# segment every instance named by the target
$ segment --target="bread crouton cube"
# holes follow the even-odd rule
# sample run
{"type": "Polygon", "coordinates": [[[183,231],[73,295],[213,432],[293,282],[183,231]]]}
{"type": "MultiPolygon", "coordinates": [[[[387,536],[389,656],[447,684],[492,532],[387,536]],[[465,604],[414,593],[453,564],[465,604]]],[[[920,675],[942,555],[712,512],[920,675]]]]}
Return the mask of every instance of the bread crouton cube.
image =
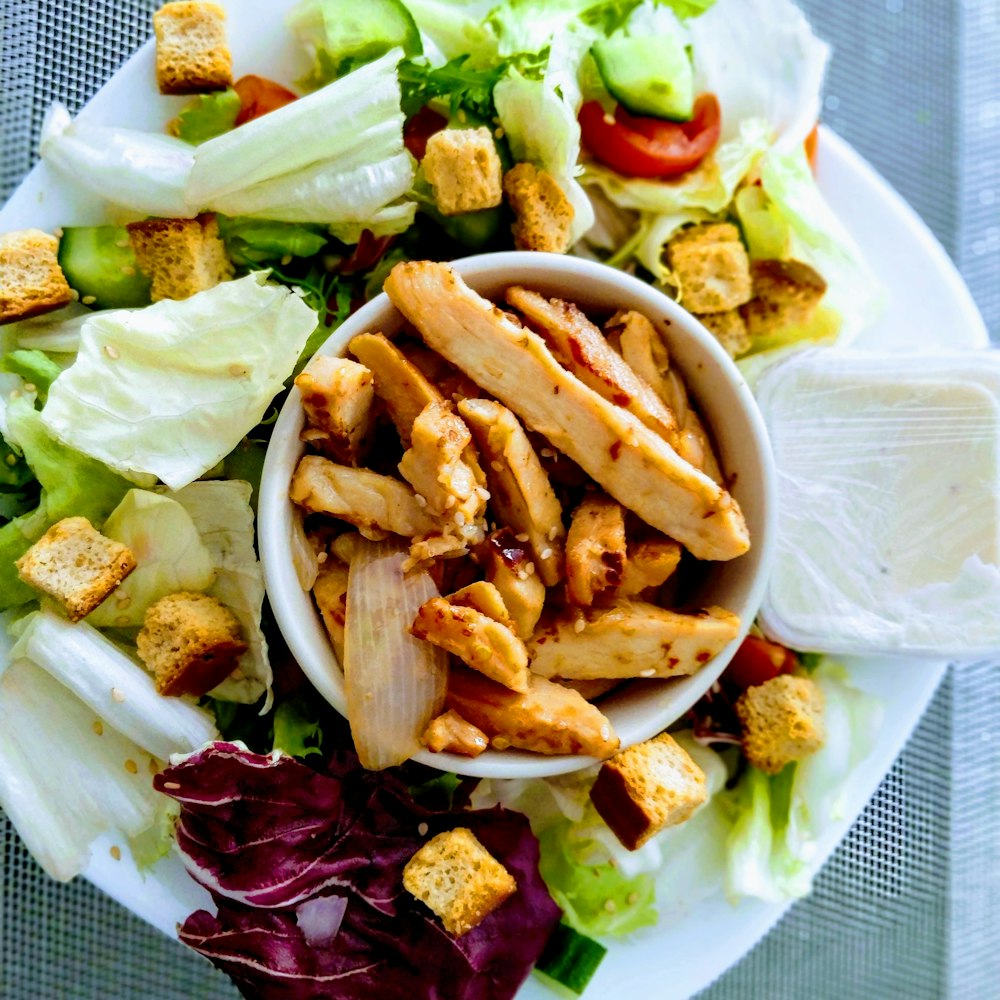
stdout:
{"type": "Polygon", "coordinates": [[[421,162],[425,177],[431,185],[437,207],[446,216],[489,209],[500,205],[502,200],[502,165],[490,130],[486,126],[473,129],[443,129],[428,137],[425,155],[421,162]]]}
{"type": "Polygon", "coordinates": [[[422,742],[433,752],[451,752],[474,758],[488,748],[489,740],[483,731],[460,716],[456,711],[450,709],[432,720],[422,736],[422,742]]]}
{"type": "Polygon", "coordinates": [[[350,359],[327,356],[315,356],[295,379],[295,384],[299,389],[306,418],[306,425],[301,434],[302,439],[333,459],[346,464],[355,464],[366,453],[372,422],[372,407],[375,395],[373,373],[363,365],[350,359]]]}
{"type": "Polygon", "coordinates": [[[685,750],[666,732],[621,752],[603,765],[589,794],[598,813],[628,850],[636,850],[663,829],[685,822],[707,798],[707,783],[704,773],[685,750]]]}
{"type": "Polygon", "coordinates": [[[827,289],[826,281],[810,266],[798,261],[763,260],[753,262],[751,269],[754,298],[741,307],[740,311],[750,337],[754,338],[771,334],[788,327],[808,325],[827,289]]]}
{"type": "Polygon", "coordinates": [[[73,298],[73,293],[58,262],[58,238],[36,229],[29,229],[0,234],[0,324],[9,323],[45,313],[66,306],[73,298]]]}
{"type": "Polygon", "coordinates": [[[503,176],[503,189],[516,221],[512,229],[517,249],[533,251],[564,253],[569,249],[574,210],[565,193],[556,181],[548,172],[540,170],[530,163],[524,162],[518,164],[503,176]]]}
{"type": "Polygon", "coordinates": [[[715,337],[730,356],[735,358],[745,353],[751,348],[752,341],[745,322],[738,309],[732,309],[722,312],[696,315],[696,317],[715,337]]]}
{"type": "Polygon", "coordinates": [[[468,828],[458,827],[434,837],[416,852],[403,869],[403,886],[417,899],[424,903],[441,919],[446,931],[453,936],[461,936],[477,926],[516,891],[517,883],[504,866],[492,856],[468,828]]]}
{"type": "Polygon", "coordinates": [[[753,294],[748,254],[734,225],[709,223],[690,227],[680,231],[667,244],[667,255],[670,268],[675,274],[679,288],[679,300],[686,309],[695,314],[726,312],[749,301],[753,294]]]}
{"type": "Polygon", "coordinates": [[[238,659],[248,648],[242,637],[240,623],[232,612],[214,597],[198,592],[178,592],[161,598],[147,610],[137,641],[139,657],[154,676],[157,689],[163,695],[203,695],[218,685],[236,668],[238,659]]]}
{"type": "Polygon", "coordinates": [[[749,688],[736,700],[735,709],[743,728],[742,743],[744,754],[752,765],[769,774],[777,774],[790,762],[802,759],[820,749],[825,739],[822,690],[811,678],[785,674],[749,688]]]}
{"type": "Polygon", "coordinates": [[[180,1],[164,4],[152,17],[156,41],[156,72],[159,89],[162,94],[180,95],[224,90],[232,84],[232,58],[227,43],[225,24],[226,13],[221,6],[212,3],[180,1]]]}
{"type": "Polygon", "coordinates": [[[84,517],[68,517],[56,523],[16,561],[19,577],[28,585],[52,597],[63,606],[72,621],[79,621],[101,604],[136,567],[135,556],[126,546],[101,534],[84,517]]]}
{"type": "Polygon", "coordinates": [[[151,219],[127,224],[129,240],[141,271],[151,279],[151,298],[153,302],[165,299],[183,300],[233,277],[234,267],[229,259],[214,215],[204,213],[193,219],[151,219]]]}

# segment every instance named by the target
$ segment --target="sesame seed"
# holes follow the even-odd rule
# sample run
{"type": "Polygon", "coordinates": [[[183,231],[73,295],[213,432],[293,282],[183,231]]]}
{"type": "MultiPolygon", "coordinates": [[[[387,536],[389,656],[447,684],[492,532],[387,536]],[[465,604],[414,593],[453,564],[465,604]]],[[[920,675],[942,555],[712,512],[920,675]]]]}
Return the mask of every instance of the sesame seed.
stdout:
{"type": "Polygon", "coordinates": [[[112,360],[117,360],[120,356],[119,351],[112,345],[109,344],[104,346],[104,353],[112,360]]]}
{"type": "Polygon", "coordinates": [[[127,608],[131,604],[132,600],[131,595],[126,594],[116,599],[117,606],[122,609],[127,608]]]}
{"type": "Polygon", "coordinates": [[[122,249],[128,248],[130,245],[128,238],[124,238],[116,241],[115,246],[122,249]]]}
{"type": "Polygon", "coordinates": [[[655,668],[650,668],[640,671],[639,676],[646,678],[655,676],[655,668]]]}
{"type": "Polygon", "coordinates": [[[166,790],[180,790],[182,786],[176,782],[168,781],[163,783],[163,788],[166,790]]]}
{"type": "Polygon", "coordinates": [[[446,499],[444,505],[444,509],[449,509],[456,505],[457,501],[455,495],[449,495],[446,499]]]}
{"type": "Polygon", "coordinates": [[[96,296],[92,295],[84,295],[81,300],[82,304],[87,305],[93,305],[96,301],[96,296]]]}
{"type": "Polygon", "coordinates": [[[579,616],[574,622],[574,632],[578,634],[581,633],[585,629],[586,625],[585,619],[579,616]]]}
{"type": "Polygon", "coordinates": [[[138,774],[138,766],[134,760],[130,759],[125,759],[124,766],[126,771],[131,774],[138,774]]]}
{"type": "Polygon", "coordinates": [[[325,563],[328,559],[328,552],[320,552],[317,557],[317,563],[321,565],[325,563]]]}
{"type": "Polygon", "coordinates": [[[53,234],[58,238],[62,238],[64,234],[64,231],[62,227],[57,227],[53,230],[53,234]]]}
{"type": "Polygon", "coordinates": [[[159,764],[156,758],[151,757],[147,765],[149,773],[153,775],[157,774],[159,770],[159,764]]]}
{"type": "Polygon", "coordinates": [[[529,534],[521,532],[515,535],[516,540],[520,542],[524,543],[528,542],[529,538],[529,534]]]}
{"type": "Polygon", "coordinates": [[[110,849],[110,854],[113,859],[117,861],[121,859],[121,849],[117,845],[113,845],[110,849]]]}
{"type": "Polygon", "coordinates": [[[638,902],[639,898],[639,894],[636,892],[631,892],[627,897],[627,903],[630,905],[634,905],[638,902]]]}
{"type": "Polygon", "coordinates": [[[103,735],[104,729],[103,724],[101,720],[95,720],[92,725],[92,728],[95,734],[99,736],[103,735]]]}
{"type": "Polygon", "coordinates": [[[37,387],[34,383],[28,382],[23,385],[25,393],[37,393],[37,387]]]}
{"type": "Polygon", "coordinates": [[[531,576],[535,574],[536,570],[535,564],[529,561],[525,567],[525,570],[528,576],[531,576]]]}
{"type": "Polygon", "coordinates": [[[120,627],[124,627],[129,625],[129,617],[126,615],[118,615],[115,619],[115,624],[120,627]]]}
{"type": "Polygon", "coordinates": [[[136,272],[135,267],[129,265],[125,265],[121,267],[121,273],[126,276],[130,277],[135,276],[136,272]]]}
{"type": "Polygon", "coordinates": [[[505,469],[503,463],[498,460],[491,461],[491,467],[494,471],[501,472],[505,469]]]}
{"type": "Polygon", "coordinates": [[[286,254],[282,256],[281,261],[282,266],[286,266],[291,263],[292,259],[292,254],[286,254]]]}
{"type": "Polygon", "coordinates": [[[246,375],[247,371],[246,367],[237,363],[234,363],[229,366],[228,372],[234,377],[242,377],[246,375]]]}
{"type": "Polygon", "coordinates": [[[557,526],[553,526],[549,531],[547,537],[549,541],[554,541],[559,534],[559,530],[557,526]]]}
{"type": "Polygon", "coordinates": [[[121,703],[125,701],[125,694],[118,687],[113,687],[111,690],[111,696],[114,701],[118,703],[121,703]]]}
{"type": "Polygon", "coordinates": [[[555,454],[552,449],[546,448],[541,448],[540,454],[542,457],[551,459],[555,457],[555,454]]]}
{"type": "Polygon", "coordinates": [[[78,301],[80,297],[79,292],[75,289],[70,289],[70,296],[73,301],[78,301]]]}
{"type": "Polygon", "coordinates": [[[549,560],[553,555],[553,550],[547,546],[540,554],[540,558],[543,560],[549,560]]]}
{"type": "Polygon", "coordinates": [[[415,494],[415,501],[419,507],[424,508],[427,506],[427,500],[423,495],[419,494],[415,494]]]}
{"type": "Polygon", "coordinates": [[[5,461],[10,467],[16,464],[18,460],[16,456],[12,452],[6,456],[5,461]]]}
{"type": "Polygon", "coordinates": [[[494,132],[494,137],[499,140],[505,137],[505,131],[503,127],[497,127],[494,132]]]}
{"type": "Polygon", "coordinates": [[[617,907],[613,899],[607,899],[604,904],[604,908],[607,912],[611,913],[615,912],[617,907]]]}
{"type": "Polygon", "coordinates": [[[466,525],[466,517],[464,513],[458,510],[454,516],[454,521],[457,526],[461,528],[466,525]]]}
{"type": "Polygon", "coordinates": [[[418,826],[417,830],[419,836],[423,837],[427,834],[429,830],[429,825],[425,822],[421,822],[418,826]]]}
{"type": "Polygon", "coordinates": [[[498,750],[505,750],[509,748],[511,744],[509,740],[502,736],[495,736],[491,741],[494,748],[498,750]]]}

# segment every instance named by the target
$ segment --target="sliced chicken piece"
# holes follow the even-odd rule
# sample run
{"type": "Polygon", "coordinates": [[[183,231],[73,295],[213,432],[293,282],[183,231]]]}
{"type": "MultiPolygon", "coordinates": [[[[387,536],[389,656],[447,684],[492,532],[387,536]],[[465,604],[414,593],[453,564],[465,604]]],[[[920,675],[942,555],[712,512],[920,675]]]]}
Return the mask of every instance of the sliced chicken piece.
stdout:
{"type": "Polygon", "coordinates": [[[509,627],[473,608],[453,603],[449,598],[435,597],[422,604],[410,632],[417,638],[431,643],[457,656],[472,668],[514,691],[525,692],[528,684],[527,653],[524,644],[509,627]]]}
{"type": "Polygon", "coordinates": [[[674,572],[679,564],[682,552],[681,546],[674,540],[662,536],[642,540],[628,544],[626,565],[617,592],[618,597],[631,597],[640,594],[647,589],[661,586],[674,572]]]}
{"type": "Polygon", "coordinates": [[[411,538],[435,533],[436,523],[419,504],[414,493],[408,485],[395,479],[362,469],[341,465],[316,455],[306,455],[300,461],[292,478],[289,494],[292,500],[308,512],[328,514],[355,525],[366,538],[380,540],[389,532],[411,538]]]}
{"type": "Polygon", "coordinates": [[[330,558],[320,564],[319,571],[313,587],[313,596],[322,618],[338,663],[343,664],[344,650],[348,572],[348,567],[336,560],[330,558]]]}
{"type": "Polygon", "coordinates": [[[577,679],[643,677],[671,677],[694,674],[738,634],[740,623],[738,616],[720,607],[710,607],[694,614],[683,614],[663,609],[647,603],[622,599],[605,608],[594,608],[543,618],[528,645],[532,671],[542,676],[577,679]]]}
{"type": "Polygon", "coordinates": [[[444,525],[443,535],[458,537],[466,545],[475,545],[485,537],[485,514],[488,492],[478,481],[475,469],[465,460],[472,438],[468,427],[448,402],[434,402],[427,405],[418,416],[412,427],[410,448],[405,452],[398,466],[400,472],[426,504],[427,511],[444,525]]]}
{"type": "Polygon", "coordinates": [[[487,734],[496,749],[505,749],[512,746],[545,754],[586,754],[601,759],[611,756],[621,745],[609,720],[577,692],[533,674],[529,676],[528,690],[523,693],[514,692],[474,672],[460,668],[451,668],[446,704],[487,734]]]}
{"type": "Polygon", "coordinates": [[[422,742],[433,752],[451,752],[474,758],[488,748],[489,740],[483,731],[461,717],[456,711],[450,709],[431,721],[422,737],[422,742]]]}
{"type": "Polygon", "coordinates": [[[498,590],[492,583],[484,581],[476,581],[450,594],[447,599],[453,604],[471,608],[514,630],[514,625],[502,596],[498,590]]]}
{"type": "Polygon", "coordinates": [[[590,607],[596,597],[619,587],[625,571],[627,547],[625,532],[624,511],[620,504],[603,494],[593,494],[585,498],[573,512],[567,539],[566,554],[567,591],[570,598],[576,604],[590,607]]]}
{"type": "Polygon", "coordinates": [[[462,400],[457,408],[471,430],[484,466],[490,495],[490,505],[498,520],[511,528],[518,535],[526,535],[537,572],[546,586],[553,586],[563,578],[563,546],[566,534],[562,519],[562,509],[540,460],[516,416],[499,402],[479,398],[462,400]]]}
{"type": "Polygon", "coordinates": [[[301,439],[329,457],[346,464],[356,464],[364,456],[370,443],[374,394],[373,375],[365,366],[346,358],[315,356],[295,379],[295,384],[299,389],[306,418],[306,425],[300,435],[301,439]]]}
{"type": "Polygon", "coordinates": [[[540,329],[559,361],[585,384],[607,400],[630,411],[646,426],[673,445],[677,428],[676,418],[659,397],[611,346],[604,335],[575,304],[558,299],[548,299],[536,292],[515,285],[506,291],[507,302],[521,311],[532,324],[540,329]]]}
{"type": "Polygon", "coordinates": [[[617,679],[564,680],[560,679],[556,682],[579,693],[589,702],[593,702],[621,685],[624,681],[617,679]]]}
{"type": "Polygon", "coordinates": [[[705,472],[714,482],[722,484],[723,478],[708,434],[698,415],[691,407],[686,387],[678,372],[670,366],[669,353],[659,333],[649,319],[638,311],[630,310],[618,313],[610,319],[607,330],[614,332],[618,339],[622,356],[631,369],[650,386],[675,416],[678,428],[674,445],[679,454],[691,464],[705,472]]]}
{"type": "Polygon", "coordinates": [[[465,398],[480,396],[479,387],[462,372],[439,355],[422,344],[412,342],[400,346],[400,350],[408,361],[412,363],[441,394],[446,399],[456,404],[465,398]]]}
{"type": "Polygon", "coordinates": [[[517,540],[512,529],[506,527],[492,533],[476,551],[487,581],[495,586],[502,598],[514,625],[515,632],[523,640],[529,639],[533,633],[544,606],[546,589],[537,573],[527,573],[526,566],[533,560],[524,543],[517,540]]]}
{"type": "Polygon", "coordinates": [[[683,543],[698,559],[729,560],[746,552],[751,545],[743,515],[730,494],[678,456],[670,446],[629,413],[608,402],[560,366],[538,335],[513,323],[500,309],[476,293],[446,264],[423,261],[398,263],[383,286],[395,305],[416,326],[427,344],[450,360],[578,464],[612,496],[652,526],[683,543]]]}

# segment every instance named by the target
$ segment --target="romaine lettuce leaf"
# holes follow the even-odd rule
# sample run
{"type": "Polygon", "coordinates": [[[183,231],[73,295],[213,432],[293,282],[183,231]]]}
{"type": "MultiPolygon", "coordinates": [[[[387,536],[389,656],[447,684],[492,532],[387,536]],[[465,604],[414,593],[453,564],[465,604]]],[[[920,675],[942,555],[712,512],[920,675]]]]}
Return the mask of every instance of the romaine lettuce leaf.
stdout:
{"type": "Polygon", "coordinates": [[[328,236],[322,227],[256,219],[230,218],[219,216],[218,221],[221,235],[226,245],[227,252],[235,264],[251,268],[268,261],[276,261],[286,257],[311,257],[320,252],[328,241],[328,236]]]}
{"type": "Polygon", "coordinates": [[[41,416],[45,429],[60,441],[147,485],[153,476],[178,490],[218,464],[262,418],[271,399],[280,390],[317,322],[316,313],[286,288],[266,283],[260,273],[220,284],[183,301],[165,300],[135,312],[117,311],[94,314],[84,325],[77,360],[53,384],[41,416]]]}
{"type": "Polygon", "coordinates": [[[44,402],[49,387],[62,370],[60,365],[41,350],[16,349],[3,356],[2,369],[19,376],[27,383],[34,386],[39,398],[44,402]]]}
{"type": "Polygon", "coordinates": [[[172,129],[177,138],[194,145],[206,141],[233,129],[241,107],[240,97],[234,89],[229,88],[215,93],[198,95],[192,103],[181,111],[173,124],[172,129]]]}

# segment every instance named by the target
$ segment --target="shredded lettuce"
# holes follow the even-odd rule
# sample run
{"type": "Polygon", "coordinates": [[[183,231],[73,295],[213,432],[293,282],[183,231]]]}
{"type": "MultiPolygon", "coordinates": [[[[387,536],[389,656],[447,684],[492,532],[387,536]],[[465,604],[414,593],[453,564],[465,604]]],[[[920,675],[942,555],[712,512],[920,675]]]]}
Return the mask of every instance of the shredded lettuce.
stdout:
{"type": "Polygon", "coordinates": [[[198,95],[192,104],[182,110],[173,124],[173,131],[177,138],[194,145],[201,143],[231,130],[235,127],[235,121],[241,109],[241,99],[235,90],[229,88],[216,93],[198,95]]]}
{"type": "Polygon", "coordinates": [[[44,426],[54,437],[146,486],[154,476],[178,490],[218,464],[262,418],[271,399],[280,390],[317,323],[316,315],[301,299],[280,286],[265,283],[260,273],[220,284],[182,301],[165,300],[141,310],[97,313],[84,324],[77,360],[53,384],[41,416],[44,426]]]}

